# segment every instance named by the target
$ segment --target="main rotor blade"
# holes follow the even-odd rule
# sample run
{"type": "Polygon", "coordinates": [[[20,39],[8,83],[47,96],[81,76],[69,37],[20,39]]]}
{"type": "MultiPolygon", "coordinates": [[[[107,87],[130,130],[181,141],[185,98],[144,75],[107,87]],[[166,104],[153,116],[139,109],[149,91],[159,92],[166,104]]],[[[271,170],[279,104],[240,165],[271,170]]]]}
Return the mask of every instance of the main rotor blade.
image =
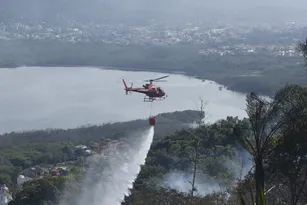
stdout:
{"type": "Polygon", "coordinates": [[[153,81],[159,80],[165,78],[169,77],[169,75],[164,76],[159,78],[154,79],[153,81]]]}
{"type": "MultiPolygon", "coordinates": [[[[144,82],[150,82],[157,81],[164,78],[169,77],[169,75],[165,76],[159,78],[153,79],[144,80],[144,82]]],[[[164,81],[159,81],[162,82],[164,81]]]]}
{"type": "MultiPolygon", "coordinates": [[[[156,82],[168,82],[165,80],[154,80],[155,83],[156,82]]],[[[142,82],[148,82],[153,81],[153,80],[145,80],[142,82]]]]}
{"type": "Polygon", "coordinates": [[[165,80],[155,80],[155,82],[168,82],[165,80]]]}

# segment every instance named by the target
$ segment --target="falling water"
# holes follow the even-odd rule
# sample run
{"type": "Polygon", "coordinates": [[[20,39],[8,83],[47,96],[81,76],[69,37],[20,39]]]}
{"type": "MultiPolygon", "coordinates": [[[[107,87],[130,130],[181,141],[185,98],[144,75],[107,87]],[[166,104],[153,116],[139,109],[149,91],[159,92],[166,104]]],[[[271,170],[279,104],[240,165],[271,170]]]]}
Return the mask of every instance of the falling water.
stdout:
{"type": "MultiPolygon", "coordinates": [[[[83,190],[81,195],[74,197],[77,205],[120,205],[124,198],[130,194],[129,189],[133,188],[133,183],[141,169],[140,166],[144,164],[154,136],[154,128],[152,125],[150,129],[136,138],[130,138],[133,142],[131,146],[123,153],[112,156],[107,160],[102,160],[92,164],[90,168],[87,171],[83,185],[83,190]]],[[[72,202],[63,202],[62,199],[61,205],[69,204],[72,202]]],[[[67,201],[68,196],[64,196],[67,201]]]]}

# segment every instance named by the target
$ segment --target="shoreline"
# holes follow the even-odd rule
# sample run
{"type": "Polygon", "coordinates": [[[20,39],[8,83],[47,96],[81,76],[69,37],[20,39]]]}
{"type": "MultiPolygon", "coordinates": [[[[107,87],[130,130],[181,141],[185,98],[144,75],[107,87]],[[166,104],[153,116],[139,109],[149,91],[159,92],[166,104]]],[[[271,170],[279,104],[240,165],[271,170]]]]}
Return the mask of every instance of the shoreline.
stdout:
{"type": "MultiPolygon", "coordinates": [[[[46,65],[29,65],[13,66],[1,67],[0,65],[0,69],[13,69],[25,67],[43,67],[41,68],[48,67],[81,67],[96,68],[108,70],[119,70],[123,71],[140,72],[155,72],[160,73],[179,74],[184,75],[189,77],[193,77],[198,79],[202,79],[201,78],[187,74],[187,72],[181,71],[177,71],[173,70],[167,71],[159,69],[151,69],[141,68],[123,67],[106,66],[96,65],[98,66],[92,65],[65,65],[53,64],[50,64],[46,65]]],[[[210,80],[208,79],[203,79],[206,80],[210,80]]]]}

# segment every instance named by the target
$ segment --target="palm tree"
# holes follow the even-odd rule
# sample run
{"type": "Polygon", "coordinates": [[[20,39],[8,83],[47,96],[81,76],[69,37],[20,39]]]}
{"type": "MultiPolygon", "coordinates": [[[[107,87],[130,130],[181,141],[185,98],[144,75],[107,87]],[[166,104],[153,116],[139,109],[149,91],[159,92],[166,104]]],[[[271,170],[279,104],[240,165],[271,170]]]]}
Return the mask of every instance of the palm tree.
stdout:
{"type": "Polygon", "coordinates": [[[256,199],[255,201],[257,205],[265,205],[264,192],[264,183],[265,179],[264,168],[264,162],[269,156],[272,149],[273,140],[276,133],[281,132],[281,128],[294,119],[297,119],[302,113],[303,108],[302,103],[306,94],[305,90],[301,86],[295,85],[287,85],[276,93],[274,99],[270,101],[253,93],[248,94],[246,98],[247,106],[246,110],[249,120],[249,125],[247,126],[243,124],[237,124],[234,129],[234,133],[241,144],[253,157],[255,165],[255,173],[254,178],[256,182],[256,199]]]}

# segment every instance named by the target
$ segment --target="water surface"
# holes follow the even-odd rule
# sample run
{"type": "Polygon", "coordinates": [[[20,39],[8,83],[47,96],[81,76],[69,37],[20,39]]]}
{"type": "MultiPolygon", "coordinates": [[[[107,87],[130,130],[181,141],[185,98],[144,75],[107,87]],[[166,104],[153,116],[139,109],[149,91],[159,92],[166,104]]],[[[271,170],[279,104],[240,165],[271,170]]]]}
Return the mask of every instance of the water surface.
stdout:
{"type": "Polygon", "coordinates": [[[0,69],[0,133],[15,131],[39,129],[52,128],[74,128],[82,125],[95,124],[100,124],[108,122],[128,121],[139,118],[147,118],[150,114],[155,115],[159,113],[177,111],[182,111],[188,109],[197,109],[199,106],[199,101],[200,97],[208,103],[206,109],[210,115],[208,120],[212,121],[229,116],[234,116],[245,117],[245,96],[241,94],[223,89],[219,90],[220,85],[210,81],[203,81],[193,78],[177,74],[171,74],[167,81],[158,83],[166,92],[168,96],[166,100],[152,103],[152,110],[151,103],[143,103],[143,94],[135,93],[126,96],[121,79],[123,78],[127,81],[128,87],[134,81],[133,87],[142,87],[142,80],[164,76],[166,74],[149,72],[133,72],[113,70],[106,70],[95,68],[73,67],[22,67],[14,69],[0,69]]]}

